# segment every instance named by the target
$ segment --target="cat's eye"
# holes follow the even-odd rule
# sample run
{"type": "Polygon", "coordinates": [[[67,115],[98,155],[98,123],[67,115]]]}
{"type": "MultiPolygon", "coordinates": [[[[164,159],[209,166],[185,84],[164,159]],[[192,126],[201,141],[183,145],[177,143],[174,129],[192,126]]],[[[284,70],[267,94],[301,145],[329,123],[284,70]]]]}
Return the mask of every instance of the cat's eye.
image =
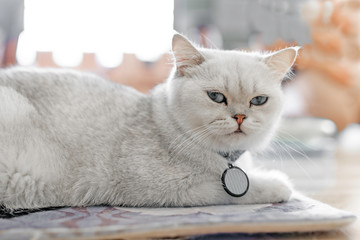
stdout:
{"type": "Polygon", "coordinates": [[[226,98],[223,94],[218,92],[214,92],[208,91],[207,93],[210,99],[217,103],[223,103],[227,104],[226,99],[226,98]]]}
{"type": "Polygon", "coordinates": [[[252,98],[250,102],[250,105],[255,105],[257,106],[262,105],[266,103],[268,99],[268,97],[264,96],[257,96],[253,98],[252,98]]]}

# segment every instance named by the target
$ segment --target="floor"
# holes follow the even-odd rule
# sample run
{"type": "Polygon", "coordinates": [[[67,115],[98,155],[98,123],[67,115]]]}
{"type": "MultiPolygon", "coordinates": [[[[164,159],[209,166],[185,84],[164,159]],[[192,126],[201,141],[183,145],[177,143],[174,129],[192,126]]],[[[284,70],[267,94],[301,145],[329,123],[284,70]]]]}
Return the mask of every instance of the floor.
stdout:
{"type": "MultiPolygon", "coordinates": [[[[306,195],[337,208],[350,212],[360,217],[360,124],[354,124],[338,134],[328,135],[326,138],[320,137],[309,139],[308,143],[314,142],[313,149],[304,147],[300,144],[306,142],[297,140],[293,141],[276,148],[276,155],[272,156],[268,153],[268,157],[258,162],[268,168],[280,169],[288,174],[292,180],[297,190],[306,195]]],[[[342,229],[324,233],[314,233],[299,236],[299,239],[360,239],[360,218],[355,223],[342,229]]],[[[294,239],[294,235],[290,237],[284,236],[275,238],[294,239]]],[[[308,128],[307,126],[304,131],[308,128]]]]}
{"type": "MultiPolygon", "coordinates": [[[[307,156],[302,158],[294,157],[284,157],[280,160],[258,160],[255,164],[261,164],[267,168],[273,168],[280,169],[288,174],[292,180],[296,189],[306,195],[340,209],[353,213],[359,217],[360,215],[360,151],[356,153],[351,153],[341,150],[336,150],[330,154],[315,157],[307,156]]],[[[356,240],[360,239],[360,218],[356,222],[349,226],[328,232],[297,233],[279,234],[257,234],[253,235],[243,234],[222,234],[199,236],[180,239],[195,240],[214,240],[255,239],[290,239],[333,240],[356,240]]]]}
{"type": "MultiPolygon", "coordinates": [[[[331,184],[325,188],[315,192],[309,193],[309,196],[338,208],[351,212],[359,217],[360,217],[360,154],[356,153],[350,154],[344,151],[338,150],[335,156],[335,173],[334,178],[331,184]]],[[[328,233],[324,233],[315,238],[310,239],[360,239],[360,218],[354,224],[336,231],[328,233]]]]}

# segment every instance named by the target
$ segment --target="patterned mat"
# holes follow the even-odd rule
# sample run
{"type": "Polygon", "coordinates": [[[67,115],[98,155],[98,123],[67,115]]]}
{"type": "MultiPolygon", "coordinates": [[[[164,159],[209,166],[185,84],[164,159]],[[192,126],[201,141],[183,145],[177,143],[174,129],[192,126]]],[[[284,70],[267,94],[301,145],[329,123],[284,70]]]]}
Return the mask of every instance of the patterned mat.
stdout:
{"type": "Polygon", "coordinates": [[[341,227],[350,223],[357,219],[354,215],[300,195],[296,194],[289,202],[276,204],[240,205],[234,205],[182,208],[130,208],[103,206],[82,208],[55,208],[36,212],[23,210],[12,213],[3,209],[0,221],[0,239],[46,239],[69,238],[127,238],[172,237],[184,235],[195,235],[217,233],[264,233],[325,231],[341,227]]]}

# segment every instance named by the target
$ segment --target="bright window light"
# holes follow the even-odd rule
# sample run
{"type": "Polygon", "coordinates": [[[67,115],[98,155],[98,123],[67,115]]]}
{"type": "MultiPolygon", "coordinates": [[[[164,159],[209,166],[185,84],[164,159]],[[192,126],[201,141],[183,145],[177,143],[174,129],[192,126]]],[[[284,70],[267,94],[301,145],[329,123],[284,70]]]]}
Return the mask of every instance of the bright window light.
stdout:
{"type": "Polygon", "coordinates": [[[133,53],[142,61],[154,61],[162,54],[170,50],[171,38],[173,34],[173,1],[169,0],[46,0],[25,0],[24,31],[20,36],[17,57],[20,64],[27,65],[33,63],[36,52],[53,52],[55,62],[62,66],[76,66],[81,62],[83,53],[95,53],[100,64],[106,67],[114,67],[120,64],[124,53],[133,53]]]}

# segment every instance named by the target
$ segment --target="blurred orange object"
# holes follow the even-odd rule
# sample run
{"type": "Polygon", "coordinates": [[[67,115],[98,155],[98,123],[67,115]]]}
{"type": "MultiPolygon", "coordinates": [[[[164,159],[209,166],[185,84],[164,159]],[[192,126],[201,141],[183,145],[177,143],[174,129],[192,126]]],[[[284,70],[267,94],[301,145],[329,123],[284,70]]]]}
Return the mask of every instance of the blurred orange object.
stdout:
{"type": "MultiPolygon", "coordinates": [[[[295,64],[295,69],[299,70],[296,83],[305,101],[305,113],[313,116],[329,118],[335,122],[339,130],[344,129],[348,124],[360,122],[360,14],[360,1],[350,0],[332,0],[326,1],[318,0],[316,1],[310,1],[304,4],[302,11],[303,16],[309,24],[313,44],[305,45],[301,50],[295,64]]],[[[266,50],[277,50],[281,48],[297,45],[293,42],[289,43],[279,40],[272,45],[267,47],[266,50]]]]}
{"type": "MultiPolygon", "coordinates": [[[[173,66],[172,59],[172,55],[168,54],[163,54],[156,62],[150,63],[141,62],[134,54],[124,54],[122,63],[118,66],[114,68],[104,68],[97,63],[95,54],[91,53],[85,53],[81,64],[73,68],[83,71],[87,71],[92,72],[112,81],[130,86],[144,93],[148,93],[154,86],[166,80],[171,72],[173,66]]],[[[46,67],[57,68],[59,67],[53,60],[52,52],[37,52],[36,66],[41,67],[46,67]]]]}
{"type": "Polygon", "coordinates": [[[340,37],[338,32],[328,31],[317,31],[312,33],[312,38],[314,47],[321,49],[324,52],[333,53],[337,55],[341,55],[341,42],[340,37]]]}
{"type": "Polygon", "coordinates": [[[310,27],[313,44],[305,47],[302,52],[298,61],[298,68],[302,70],[299,79],[302,83],[302,94],[304,97],[307,111],[310,115],[329,118],[335,122],[340,130],[352,123],[356,123],[360,122],[360,43],[360,2],[352,0],[341,0],[323,1],[319,0],[309,2],[304,5],[302,12],[310,27]]]}
{"type": "Polygon", "coordinates": [[[113,69],[108,70],[106,74],[108,78],[112,81],[121,83],[127,85],[131,86],[142,92],[147,93],[156,85],[166,80],[168,77],[173,66],[172,64],[171,55],[165,54],[157,61],[151,64],[147,64],[137,59],[135,55],[129,54],[125,54],[122,64],[118,67],[113,69]]]}

